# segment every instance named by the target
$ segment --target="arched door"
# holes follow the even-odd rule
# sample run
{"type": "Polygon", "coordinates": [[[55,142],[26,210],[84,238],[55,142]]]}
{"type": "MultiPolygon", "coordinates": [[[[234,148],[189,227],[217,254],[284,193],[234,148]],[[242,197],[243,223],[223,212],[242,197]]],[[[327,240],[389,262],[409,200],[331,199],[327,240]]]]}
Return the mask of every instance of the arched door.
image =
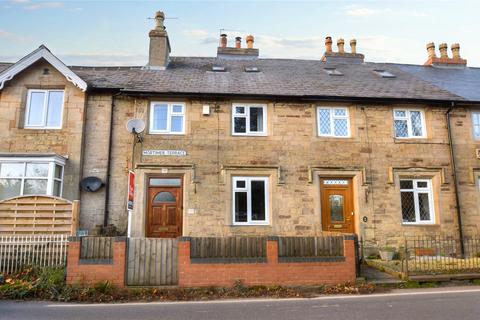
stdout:
{"type": "Polygon", "coordinates": [[[148,200],[146,234],[147,237],[165,238],[175,238],[182,235],[182,220],[183,216],[181,178],[150,178],[148,192],[148,200]]]}

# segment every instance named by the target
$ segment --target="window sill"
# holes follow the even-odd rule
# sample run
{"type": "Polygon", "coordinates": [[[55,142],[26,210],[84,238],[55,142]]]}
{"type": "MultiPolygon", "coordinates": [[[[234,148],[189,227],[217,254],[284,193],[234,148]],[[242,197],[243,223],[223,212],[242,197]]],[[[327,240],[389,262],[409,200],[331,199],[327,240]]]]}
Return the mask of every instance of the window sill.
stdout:
{"type": "Polygon", "coordinates": [[[264,227],[268,227],[272,226],[268,223],[238,223],[234,223],[229,226],[234,227],[253,227],[257,226],[264,227]]]}
{"type": "Polygon", "coordinates": [[[441,225],[437,223],[406,223],[402,222],[402,226],[407,226],[420,227],[438,227],[441,225]]]}
{"type": "Polygon", "coordinates": [[[180,133],[164,132],[153,132],[151,131],[147,134],[152,135],[160,135],[177,136],[184,136],[185,134],[184,132],[180,133]]]}
{"type": "Polygon", "coordinates": [[[40,127],[23,127],[18,129],[25,130],[30,130],[39,132],[44,131],[58,131],[63,129],[62,127],[58,128],[40,127]]]}
{"type": "Polygon", "coordinates": [[[269,135],[265,133],[263,134],[248,134],[232,133],[232,136],[235,137],[266,137],[269,135]]]}

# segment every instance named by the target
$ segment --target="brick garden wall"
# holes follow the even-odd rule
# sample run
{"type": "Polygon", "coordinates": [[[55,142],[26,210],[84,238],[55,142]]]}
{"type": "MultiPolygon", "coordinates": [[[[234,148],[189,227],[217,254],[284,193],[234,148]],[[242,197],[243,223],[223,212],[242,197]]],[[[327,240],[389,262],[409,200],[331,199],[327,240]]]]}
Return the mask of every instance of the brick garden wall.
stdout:
{"type": "Polygon", "coordinates": [[[125,271],[126,265],[125,261],[126,245],[126,237],[120,237],[116,238],[113,244],[113,258],[109,261],[87,260],[80,260],[80,237],[74,237],[69,240],[67,258],[67,284],[72,285],[81,284],[79,285],[91,286],[104,281],[108,281],[113,285],[120,288],[125,286],[125,271]]]}
{"type": "Polygon", "coordinates": [[[279,262],[278,253],[278,240],[267,240],[267,256],[266,263],[207,263],[192,262],[190,258],[190,243],[187,238],[180,241],[178,251],[179,287],[231,286],[239,280],[246,285],[312,285],[327,284],[332,285],[341,283],[352,282],[356,281],[354,240],[346,238],[344,242],[344,259],[334,259],[324,258],[324,261],[312,262],[279,262]]]}

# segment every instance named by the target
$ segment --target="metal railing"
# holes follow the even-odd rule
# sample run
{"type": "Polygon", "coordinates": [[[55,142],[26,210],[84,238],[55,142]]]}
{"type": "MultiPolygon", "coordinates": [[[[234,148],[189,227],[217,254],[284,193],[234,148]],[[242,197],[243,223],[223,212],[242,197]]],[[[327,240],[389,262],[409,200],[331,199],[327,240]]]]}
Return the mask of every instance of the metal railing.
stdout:
{"type": "Polygon", "coordinates": [[[454,237],[434,235],[436,236],[425,236],[409,237],[405,239],[404,252],[400,252],[402,256],[402,269],[405,274],[410,275],[439,274],[464,273],[475,273],[480,272],[480,238],[475,237],[469,238],[465,238],[463,242],[465,250],[465,256],[461,255],[461,241],[454,237]]]}
{"type": "Polygon", "coordinates": [[[0,236],[0,273],[14,273],[19,271],[26,266],[43,267],[50,266],[64,266],[66,263],[68,235],[27,235],[19,236],[15,235],[13,236],[0,236]]]}

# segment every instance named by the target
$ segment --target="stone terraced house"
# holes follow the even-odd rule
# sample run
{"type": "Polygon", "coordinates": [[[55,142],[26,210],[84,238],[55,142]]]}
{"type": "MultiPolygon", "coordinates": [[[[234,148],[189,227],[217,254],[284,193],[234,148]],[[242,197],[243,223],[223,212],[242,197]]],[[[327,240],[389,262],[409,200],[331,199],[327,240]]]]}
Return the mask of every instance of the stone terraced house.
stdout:
{"type": "Polygon", "coordinates": [[[428,63],[417,65],[365,62],[363,55],[356,52],[356,41],[350,41],[351,52],[345,52],[343,39],[337,41],[337,51],[332,50],[332,39],[327,36],[325,54],[317,60],[281,59],[262,59],[251,35],[246,38],[246,48],[237,37],[233,48],[228,46],[226,34],[221,36],[217,57],[170,57],[170,42],[163,24],[163,13],[157,12],[155,29],[150,31],[149,63],[144,66],[116,67],[66,66],[43,45],[14,64],[0,62],[0,199],[29,194],[47,194],[81,202],[80,227],[91,234],[98,231],[98,226],[114,225],[119,232],[141,237],[256,235],[317,235],[323,232],[355,233],[373,245],[397,245],[404,235],[444,233],[455,236],[478,233],[480,220],[479,180],[480,164],[480,69],[467,67],[466,60],[460,58],[458,45],[452,45],[452,57],[448,56],[446,44],[440,45],[440,57],[436,56],[434,44],[428,44],[428,63]],[[134,192],[131,211],[127,207],[127,197],[133,186],[134,192]],[[104,183],[98,191],[90,192],[88,183],[104,183]],[[134,182],[129,189],[129,171],[134,173],[134,182]]]}

